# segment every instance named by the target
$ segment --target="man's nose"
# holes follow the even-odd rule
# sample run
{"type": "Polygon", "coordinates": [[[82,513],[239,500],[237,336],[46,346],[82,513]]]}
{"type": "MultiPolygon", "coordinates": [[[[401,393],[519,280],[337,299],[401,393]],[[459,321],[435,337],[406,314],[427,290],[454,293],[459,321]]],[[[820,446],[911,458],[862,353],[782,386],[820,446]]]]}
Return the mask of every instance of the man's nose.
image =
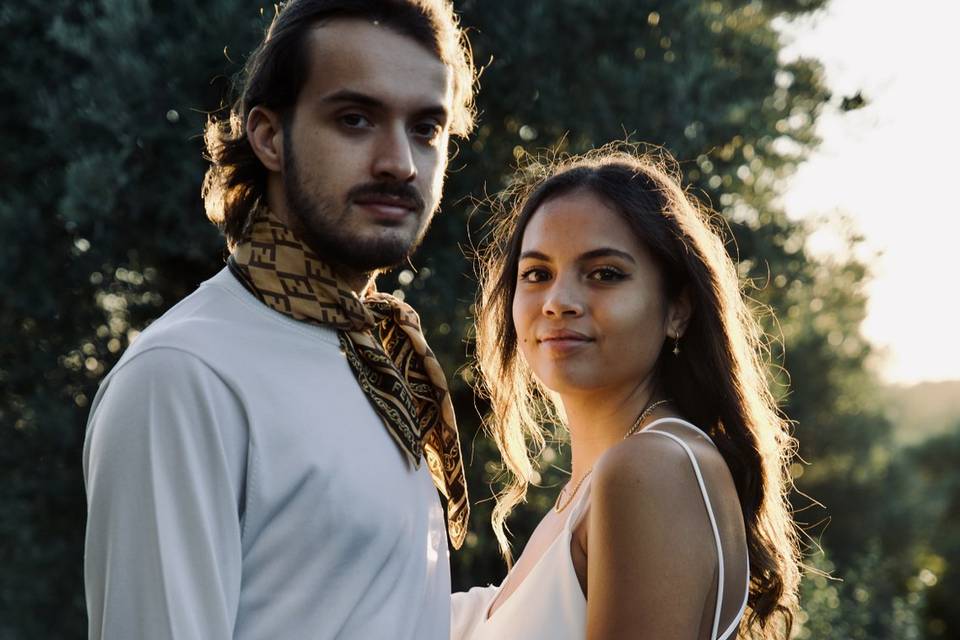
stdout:
{"type": "Polygon", "coordinates": [[[395,125],[384,131],[377,145],[372,169],[374,176],[380,179],[401,182],[410,182],[416,177],[417,171],[413,153],[412,143],[405,127],[399,125],[395,125]]]}

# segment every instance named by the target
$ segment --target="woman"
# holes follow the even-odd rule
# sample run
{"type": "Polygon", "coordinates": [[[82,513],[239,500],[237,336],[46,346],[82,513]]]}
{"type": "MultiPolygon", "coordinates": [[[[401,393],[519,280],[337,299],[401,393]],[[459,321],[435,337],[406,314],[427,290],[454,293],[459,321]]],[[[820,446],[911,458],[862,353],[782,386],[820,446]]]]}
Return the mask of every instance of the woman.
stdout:
{"type": "Polygon", "coordinates": [[[543,420],[559,421],[570,431],[572,476],[500,587],[477,588],[453,596],[453,639],[622,638],[717,640],[735,637],[789,637],[799,579],[795,528],[785,499],[793,441],[768,389],[761,355],[761,332],[739,290],[735,267],[704,213],[660,160],[611,147],[526,174],[529,179],[515,193],[485,255],[478,326],[478,353],[481,375],[492,406],[491,431],[513,477],[494,509],[493,525],[504,556],[511,563],[504,522],[513,506],[524,499],[533,471],[529,450],[544,447],[543,420]]]}

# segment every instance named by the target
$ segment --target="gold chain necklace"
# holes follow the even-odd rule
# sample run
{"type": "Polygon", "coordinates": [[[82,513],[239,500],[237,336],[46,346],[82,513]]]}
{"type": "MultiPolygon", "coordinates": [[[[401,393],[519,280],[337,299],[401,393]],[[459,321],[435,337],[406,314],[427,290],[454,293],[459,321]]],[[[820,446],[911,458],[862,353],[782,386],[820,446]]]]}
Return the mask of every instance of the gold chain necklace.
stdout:
{"type": "Polygon", "coordinates": [[[649,405],[640,415],[632,426],[624,436],[624,440],[633,435],[639,430],[644,420],[658,407],[666,404],[672,401],[671,399],[663,399],[649,405]]]}
{"type": "MultiPolygon", "coordinates": [[[[663,399],[650,404],[644,409],[624,436],[623,440],[636,433],[640,428],[644,420],[658,407],[671,402],[671,399],[663,399]]],[[[558,495],[554,505],[554,510],[558,513],[562,512],[572,501],[584,481],[592,472],[592,467],[584,474],[574,487],[568,499],[561,505],[561,499],[566,492],[567,487],[564,487],[558,495]]]]}

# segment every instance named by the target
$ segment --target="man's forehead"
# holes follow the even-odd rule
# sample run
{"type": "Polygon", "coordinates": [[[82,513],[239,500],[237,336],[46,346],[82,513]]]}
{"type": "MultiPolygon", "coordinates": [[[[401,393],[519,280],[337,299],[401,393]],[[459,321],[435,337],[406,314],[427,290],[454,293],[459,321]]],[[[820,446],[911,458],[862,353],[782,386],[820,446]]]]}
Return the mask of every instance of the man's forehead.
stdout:
{"type": "Polygon", "coordinates": [[[433,51],[413,38],[381,24],[358,18],[335,18],[319,24],[309,33],[309,73],[307,85],[321,94],[346,90],[372,95],[385,102],[412,102],[442,105],[449,110],[452,100],[453,72],[433,51]]]}

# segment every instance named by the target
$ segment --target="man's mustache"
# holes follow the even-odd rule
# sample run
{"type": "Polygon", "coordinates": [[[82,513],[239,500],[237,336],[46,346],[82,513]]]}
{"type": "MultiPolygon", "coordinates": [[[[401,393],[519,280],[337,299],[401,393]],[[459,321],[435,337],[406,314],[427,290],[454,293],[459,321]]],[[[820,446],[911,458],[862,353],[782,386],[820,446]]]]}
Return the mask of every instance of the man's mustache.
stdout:
{"type": "Polygon", "coordinates": [[[352,202],[373,197],[383,196],[400,199],[400,204],[421,214],[425,208],[425,202],[418,189],[408,183],[398,182],[380,182],[361,185],[352,188],[347,194],[347,201],[352,202]]]}

